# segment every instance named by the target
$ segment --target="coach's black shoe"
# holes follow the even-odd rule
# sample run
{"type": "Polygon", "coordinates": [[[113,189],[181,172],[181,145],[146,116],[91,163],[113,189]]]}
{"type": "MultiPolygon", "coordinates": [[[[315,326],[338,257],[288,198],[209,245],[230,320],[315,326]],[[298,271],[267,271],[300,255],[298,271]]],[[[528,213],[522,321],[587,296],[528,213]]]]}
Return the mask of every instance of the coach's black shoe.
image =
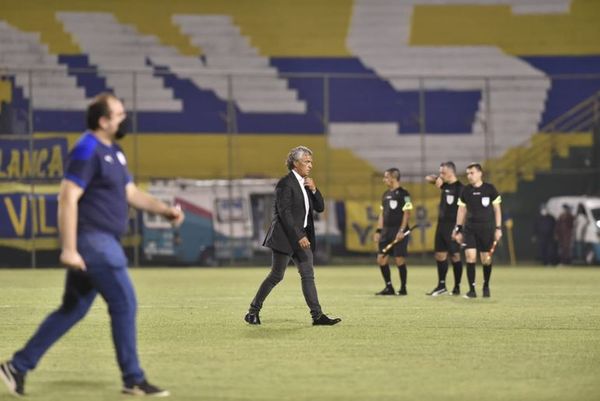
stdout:
{"type": "Polygon", "coordinates": [[[258,312],[257,313],[253,313],[249,312],[245,315],[244,320],[251,325],[260,325],[261,323],[258,312]]]}
{"type": "Polygon", "coordinates": [[[460,295],[460,287],[459,285],[455,285],[451,293],[451,295],[456,296],[460,295]]]}
{"type": "Polygon", "coordinates": [[[470,289],[463,297],[469,299],[476,298],[477,296],[476,291],[474,289],[470,289]]]}
{"type": "Polygon", "coordinates": [[[385,296],[386,295],[395,295],[395,291],[393,287],[394,286],[386,286],[384,289],[379,292],[375,293],[375,295],[385,296]]]}
{"type": "Polygon", "coordinates": [[[123,394],[138,396],[168,397],[170,394],[168,390],[161,389],[149,383],[145,379],[141,382],[136,384],[130,385],[125,385],[122,391],[123,394]]]}
{"type": "Polygon", "coordinates": [[[439,285],[430,292],[426,293],[426,295],[434,297],[442,295],[447,293],[448,292],[446,287],[443,285],[439,285]]]}
{"type": "Polygon", "coordinates": [[[398,292],[398,295],[402,296],[406,296],[407,295],[407,291],[406,287],[402,287],[398,292]]]}
{"type": "Polygon", "coordinates": [[[489,298],[491,296],[489,287],[483,287],[483,297],[485,298],[489,298]]]}
{"type": "Polygon", "coordinates": [[[331,326],[341,322],[341,318],[334,318],[332,319],[325,315],[326,314],[321,314],[318,318],[314,319],[312,324],[316,326],[320,325],[327,326],[331,326]]]}
{"type": "Polygon", "coordinates": [[[10,393],[17,396],[25,396],[24,390],[25,374],[18,372],[12,365],[11,361],[7,361],[0,364],[0,377],[7,387],[10,393]]]}

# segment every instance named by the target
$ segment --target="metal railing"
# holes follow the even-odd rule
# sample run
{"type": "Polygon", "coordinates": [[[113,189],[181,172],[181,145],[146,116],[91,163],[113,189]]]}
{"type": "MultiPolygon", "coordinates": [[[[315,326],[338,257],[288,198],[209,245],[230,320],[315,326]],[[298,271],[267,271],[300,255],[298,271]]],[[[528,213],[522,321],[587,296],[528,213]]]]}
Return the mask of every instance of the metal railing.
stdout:
{"type": "Polygon", "coordinates": [[[600,90],[555,119],[542,127],[540,132],[557,133],[582,132],[589,132],[600,123],[600,90]]]}
{"type": "Polygon", "coordinates": [[[514,172],[520,180],[525,176],[530,177],[540,171],[547,171],[550,166],[546,163],[541,163],[537,162],[542,158],[546,158],[550,163],[553,158],[558,156],[561,144],[561,139],[565,134],[582,133],[591,133],[595,127],[600,127],[600,90],[574,106],[559,116],[543,126],[540,131],[544,136],[545,141],[537,141],[535,144],[531,138],[527,140],[517,147],[517,157],[514,166],[514,172]]]}

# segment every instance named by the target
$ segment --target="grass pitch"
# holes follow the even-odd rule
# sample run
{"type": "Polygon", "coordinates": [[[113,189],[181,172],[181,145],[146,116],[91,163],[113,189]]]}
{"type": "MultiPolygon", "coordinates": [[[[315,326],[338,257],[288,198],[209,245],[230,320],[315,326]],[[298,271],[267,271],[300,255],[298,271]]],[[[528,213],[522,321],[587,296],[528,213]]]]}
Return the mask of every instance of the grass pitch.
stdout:
{"type": "MultiPolygon", "coordinates": [[[[313,327],[302,296],[298,274],[290,267],[283,282],[271,293],[261,314],[263,326],[249,327],[242,320],[251,299],[268,270],[264,268],[206,269],[132,269],[139,304],[138,325],[140,358],[150,381],[171,390],[173,400],[307,400],[316,401],[339,400],[367,401],[398,400],[600,400],[600,268],[495,268],[492,278],[492,298],[471,300],[449,296],[433,298],[423,295],[437,283],[434,268],[409,268],[409,297],[377,297],[372,294],[383,287],[378,268],[372,267],[318,267],[316,273],[320,299],[326,313],[343,318],[343,323],[333,327],[313,327]]],[[[120,400],[120,375],[116,365],[105,304],[99,297],[87,317],[48,352],[37,369],[27,376],[26,391],[30,400],[120,400]]],[[[63,270],[0,270],[0,358],[6,359],[29,338],[46,314],[58,305],[62,295],[63,270]]],[[[11,398],[2,386],[0,396],[2,400],[11,398]]]]}

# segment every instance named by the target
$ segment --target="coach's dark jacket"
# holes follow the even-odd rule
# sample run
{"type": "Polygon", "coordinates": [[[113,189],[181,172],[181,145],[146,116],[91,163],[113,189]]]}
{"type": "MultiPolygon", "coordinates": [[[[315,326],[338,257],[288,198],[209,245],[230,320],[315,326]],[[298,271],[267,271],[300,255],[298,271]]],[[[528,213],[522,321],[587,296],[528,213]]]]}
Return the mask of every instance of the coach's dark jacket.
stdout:
{"type": "Polygon", "coordinates": [[[292,171],[288,175],[280,179],[276,186],[272,223],[266,235],[263,245],[277,251],[291,255],[297,250],[301,249],[298,242],[302,237],[306,236],[311,244],[311,248],[314,253],[315,247],[315,236],[312,212],[315,211],[319,213],[324,211],[324,201],[322,196],[318,189],[314,194],[307,187],[306,191],[308,196],[310,208],[307,221],[307,227],[303,228],[305,212],[305,207],[303,194],[299,183],[292,171]]]}

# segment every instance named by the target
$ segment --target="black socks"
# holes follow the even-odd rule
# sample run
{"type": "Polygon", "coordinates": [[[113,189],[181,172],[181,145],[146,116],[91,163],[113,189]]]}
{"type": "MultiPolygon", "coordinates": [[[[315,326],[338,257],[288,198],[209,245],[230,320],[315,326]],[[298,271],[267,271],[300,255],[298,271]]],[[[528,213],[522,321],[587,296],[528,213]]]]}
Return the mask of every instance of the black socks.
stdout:
{"type": "Polygon", "coordinates": [[[403,264],[399,266],[398,267],[400,277],[401,285],[401,289],[406,288],[407,276],[407,268],[406,264],[403,264]]]}
{"type": "Polygon", "coordinates": [[[454,262],[452,262],[453,267],[454,279],[455,286],[459,286],[462,278],[463,266],[462,261],[458,260],[460,261],[454,262]]]}
{"type": "Polygon", "coordinates": [[[483,270],[484,278],[483,287],[485,288],[489,287],[489,283],[491,275],[492,270],[492,266],[491,264],[489,265],[483,265],[483,270]]]}
{"type": "Polygon", "coordinates": [[[466,266],[466,270],[468,280],[469,288],[473,290],[475,289],[476,269],[476,264],[474,263],[467,263],[466,266]]]}
{"type": "Polygon", "coordinates": [[[438,285],[441,286],[445,287],[445,282],[448,268],[448,264],[447,260],[443,260],[445,261],[437,261],[438,281],[438,285]]]}
{"type": "Polygon", "coordinates": [[[385,282],[386,286],[390,286],[392,285],[391,281],[391,277],[390,268],[388,264],[384,265],[380,265],[379,268],[380,266],[381,273],[385,282]]]}

